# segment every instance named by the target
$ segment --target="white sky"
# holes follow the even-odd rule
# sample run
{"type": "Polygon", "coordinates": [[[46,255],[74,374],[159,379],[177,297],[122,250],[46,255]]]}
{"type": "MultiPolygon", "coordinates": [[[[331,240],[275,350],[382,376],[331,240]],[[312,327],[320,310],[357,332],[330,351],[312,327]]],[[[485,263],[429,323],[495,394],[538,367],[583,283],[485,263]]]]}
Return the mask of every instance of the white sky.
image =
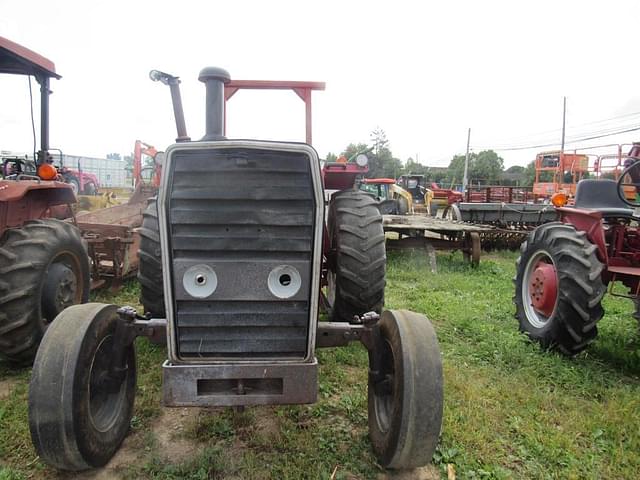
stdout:
{"type": "MultiPolygon", "coordinates": [[[[368,142],[370,132],[379,125],[386,131],[393,153],[404,161],[411,156],[430,166],[447,166],[453,154],[465,152],[467,128],[472,127],[472,149],[559,141],[563,95],[568,97],[567,123],[570,135],[603,130],[620,125],[640,126],[640,113],[604,123],[590,123],[640,111],[637,20],[640,16],[640,1],[614,1],[350,1],[144,1],[0,0],[0,34],[53,60],[62,79],[54,82],[51,100],[51,145],[73,155],[104,156],[109,152],[131,153],[136,137],[161,149],[172,143],[176,135],[168,88],[148,80],[148,71],[155,68],[180,76],[188,132],[194,140],[204,135],[204,87],[196,78],[202,66],[223,66],[235,79],[307,80],[327,82],[327,91],[313,93],[314,145],[322,158],[330,151],[338,154],[350,142],[368,142]]],[[[228,104],[228,137],[304,141],[304,105],[293,92],[243,92],[239,92],[228,104]]],[[[30,151],[32,145],[27,78],[1,75],[0,84],[0,150],[30,151]]],[[[527,151],[501,152],[507,166],[528,163],[540,148],[527,151]]],[[[639,131],[590,143],[630,142],[640,138],[639,131]]]]}

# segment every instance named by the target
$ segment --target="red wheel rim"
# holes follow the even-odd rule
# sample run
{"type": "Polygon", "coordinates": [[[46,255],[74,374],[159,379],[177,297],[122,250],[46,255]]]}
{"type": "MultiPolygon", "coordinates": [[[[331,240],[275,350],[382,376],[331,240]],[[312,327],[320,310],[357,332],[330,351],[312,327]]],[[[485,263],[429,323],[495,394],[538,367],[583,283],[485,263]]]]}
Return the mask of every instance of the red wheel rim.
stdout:
{"type": "Polygon", "coordinates": [[[558,291],[558,282],[556,270],[552,264],[540,261],[535,267],[529,282],[529,291],[531,304],[536,311],[547,317],[551,316],[555,307],[558,291]]]}

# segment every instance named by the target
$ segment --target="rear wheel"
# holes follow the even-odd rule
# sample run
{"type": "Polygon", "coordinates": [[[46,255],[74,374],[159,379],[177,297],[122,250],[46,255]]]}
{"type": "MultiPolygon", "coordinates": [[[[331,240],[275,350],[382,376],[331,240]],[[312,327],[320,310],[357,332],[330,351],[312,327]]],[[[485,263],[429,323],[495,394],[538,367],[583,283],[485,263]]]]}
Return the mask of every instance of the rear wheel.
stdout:
{"type": "Polygon", "coordinates": [[[371,363],[372,355],[380,355],[381,369],[378,375],[371,371],[368,389],[368,414],[369,432],[374,452],[382,466],[395,469],[415,468],[430,463],[436,447],[441,429],[443,409],[443,377],[441,357],[436,335],[432,325],[426,317],[409,311],[384,311],[379,322],[381,338],[378,352],[369,352],[371,363]]]}
{"type": "Polygon", "coordinates": [[[97,195],[97,189],[96,185],[92,182],[87,182],[84,187],[84,194],[87,195],[97,195]]]}
{"type": "Polygon", "coordinates": [[[141,293],[140,300],[143,306],[145,313],[151,313],[152,316],[158,318],[165,318],[165,312],[163,286],[159,225],[156,198],[151,198],[143,215],[142,227],[139,230],[140,237],[139,262],[138,279],[141,287],[141,293]]]}
{"type": "Polygon", "coordinates": [[[331,321],[350,322],[354,316],[371,311],[380,312],[384,303],[385,269],[386,265],[385,240],[381,215],[372,196],[358,191],[350,190],[336,193],[332,196],[328,221],[332,255],[328,275],[327,299],[331,307],[331,321]]]}
{"type": "Polygon", "coordinates": [[[118,322],[117,306],[93,303],[72,307],[62,312],[45,334],[35,360],[29,390],[29,424],[33,443],[37,453],[43,461],[57,468],[67,470],[82,470],[105,465],[115,453],[127,434],[133,411],[136,381],[136,367],[134,344],[125,346],[123,369],[110,368],[114,351],[116,327],[118,322]]]}
{"type": "Polygon", "coordinates": [[[0,356],[16,363],[28,363],[33,360],[40,341],[47,327],[60,312],[71,305],[87,302],[89,293],[89,259],[80,234],[76,227],[68,223],[52,219],[30,221],[20,228],[7,230],[0,243],[0,270],[2,274],[0,281],[0,356]]]}
{"type": "Polygon", "coordinates": [[[537,227],[521,246],[521,255],[516,264],[515,293],[516,317],[519,321],[520,330],[545,347],[557,349],[568,355],[575,355],[587,347],[597,336],[597,323],[604,314],[601,303],[605,290],[601,277],[604,267],[596,255],[596,247],[587,238],[585,232],[578,231],[571,225],[554,222],[537,227]]]}
{"type": "Polygon", "coordinates": [[[70,177],[66,177],[67,182],[70,184],[75,194],[78,195],[80,194],[80,185],[78,180],[74,177],[68,176],[70,177]]]}

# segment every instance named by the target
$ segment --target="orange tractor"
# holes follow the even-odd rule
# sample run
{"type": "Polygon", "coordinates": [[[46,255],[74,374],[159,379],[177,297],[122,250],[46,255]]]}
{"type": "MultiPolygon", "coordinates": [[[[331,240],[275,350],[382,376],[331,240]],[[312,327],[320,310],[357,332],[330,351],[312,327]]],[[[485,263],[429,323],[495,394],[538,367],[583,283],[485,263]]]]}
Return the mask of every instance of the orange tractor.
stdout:
{"type": "Polygon", "coordinates": [[[63,182],[52,162],[49,152],[49,107],[50,79],[60,79],[52,62],[32,51],[0,36],[0,73],[33,76],[40,85],[40,149],[35,157],[35,175],[26,173],[20,170],[6,171],[4,179],[0,180],[0,308],[0,357],[14,363],[27,363],[33,360],[40,341],[50,322],[66,307],[87,301],[89,292],[89,260],[80,232],[73,224],[57,220],[70,214],[70,205],[77,202],[72,186],[63,182]]]}

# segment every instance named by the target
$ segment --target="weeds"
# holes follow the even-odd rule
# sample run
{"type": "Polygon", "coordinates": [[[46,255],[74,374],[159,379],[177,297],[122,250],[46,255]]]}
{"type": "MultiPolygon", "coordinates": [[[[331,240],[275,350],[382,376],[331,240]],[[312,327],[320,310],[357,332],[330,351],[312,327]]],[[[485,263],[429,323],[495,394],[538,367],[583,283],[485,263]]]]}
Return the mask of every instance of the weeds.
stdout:
{"type": "MultiPolygon", "coordinates": [[[[470,269],[459,253],[438,255],[438,274],[430,274],[426,257],[420,253],[389,253],[386,307],[409,309],[426,314],[436,326],[443,357],[445,378],[445,412],[442,438],[433,462],[445,478],[448,465],[454,465],[458,478],[479,479],[536,478],[636,478],[640,465],[640,340],[631,302],[611,297],[604,298],[605,316],[599,325],[599,339],[573,360],[540,349],[518,332],[512,302],[515,253],[485,254],[478,269],[470,269]]],[[[161,365],[166,352],[142,338],[138,342],[138,390],[132,434],[140,441],[131,442],[139,460],[117,471],[128,478],[205,479],[328,479],[337,465],[337,479],[376,478],[381,472],[373,457],[367,435],[367,352],[359,345],[318,351],[320,381],[317,404],[310,405],[248,408],[241,414],[229,409],[204,409],[188,420],[180,440],[194,443],[192,458],[174,465],[155,449],[153,426],[160,412],[161,365]]],[[[0,382],[8,382],[10,393],[0,397],[0,480],[51,477],[55,472],[36,461],[29,437],[27,418],[28,369],[14,370],[0,363],[0,382]]],[[[94,298],[102,302],[137,304],[138,285],[131,281],[115,298],[105,291],[94,298]]]]}

